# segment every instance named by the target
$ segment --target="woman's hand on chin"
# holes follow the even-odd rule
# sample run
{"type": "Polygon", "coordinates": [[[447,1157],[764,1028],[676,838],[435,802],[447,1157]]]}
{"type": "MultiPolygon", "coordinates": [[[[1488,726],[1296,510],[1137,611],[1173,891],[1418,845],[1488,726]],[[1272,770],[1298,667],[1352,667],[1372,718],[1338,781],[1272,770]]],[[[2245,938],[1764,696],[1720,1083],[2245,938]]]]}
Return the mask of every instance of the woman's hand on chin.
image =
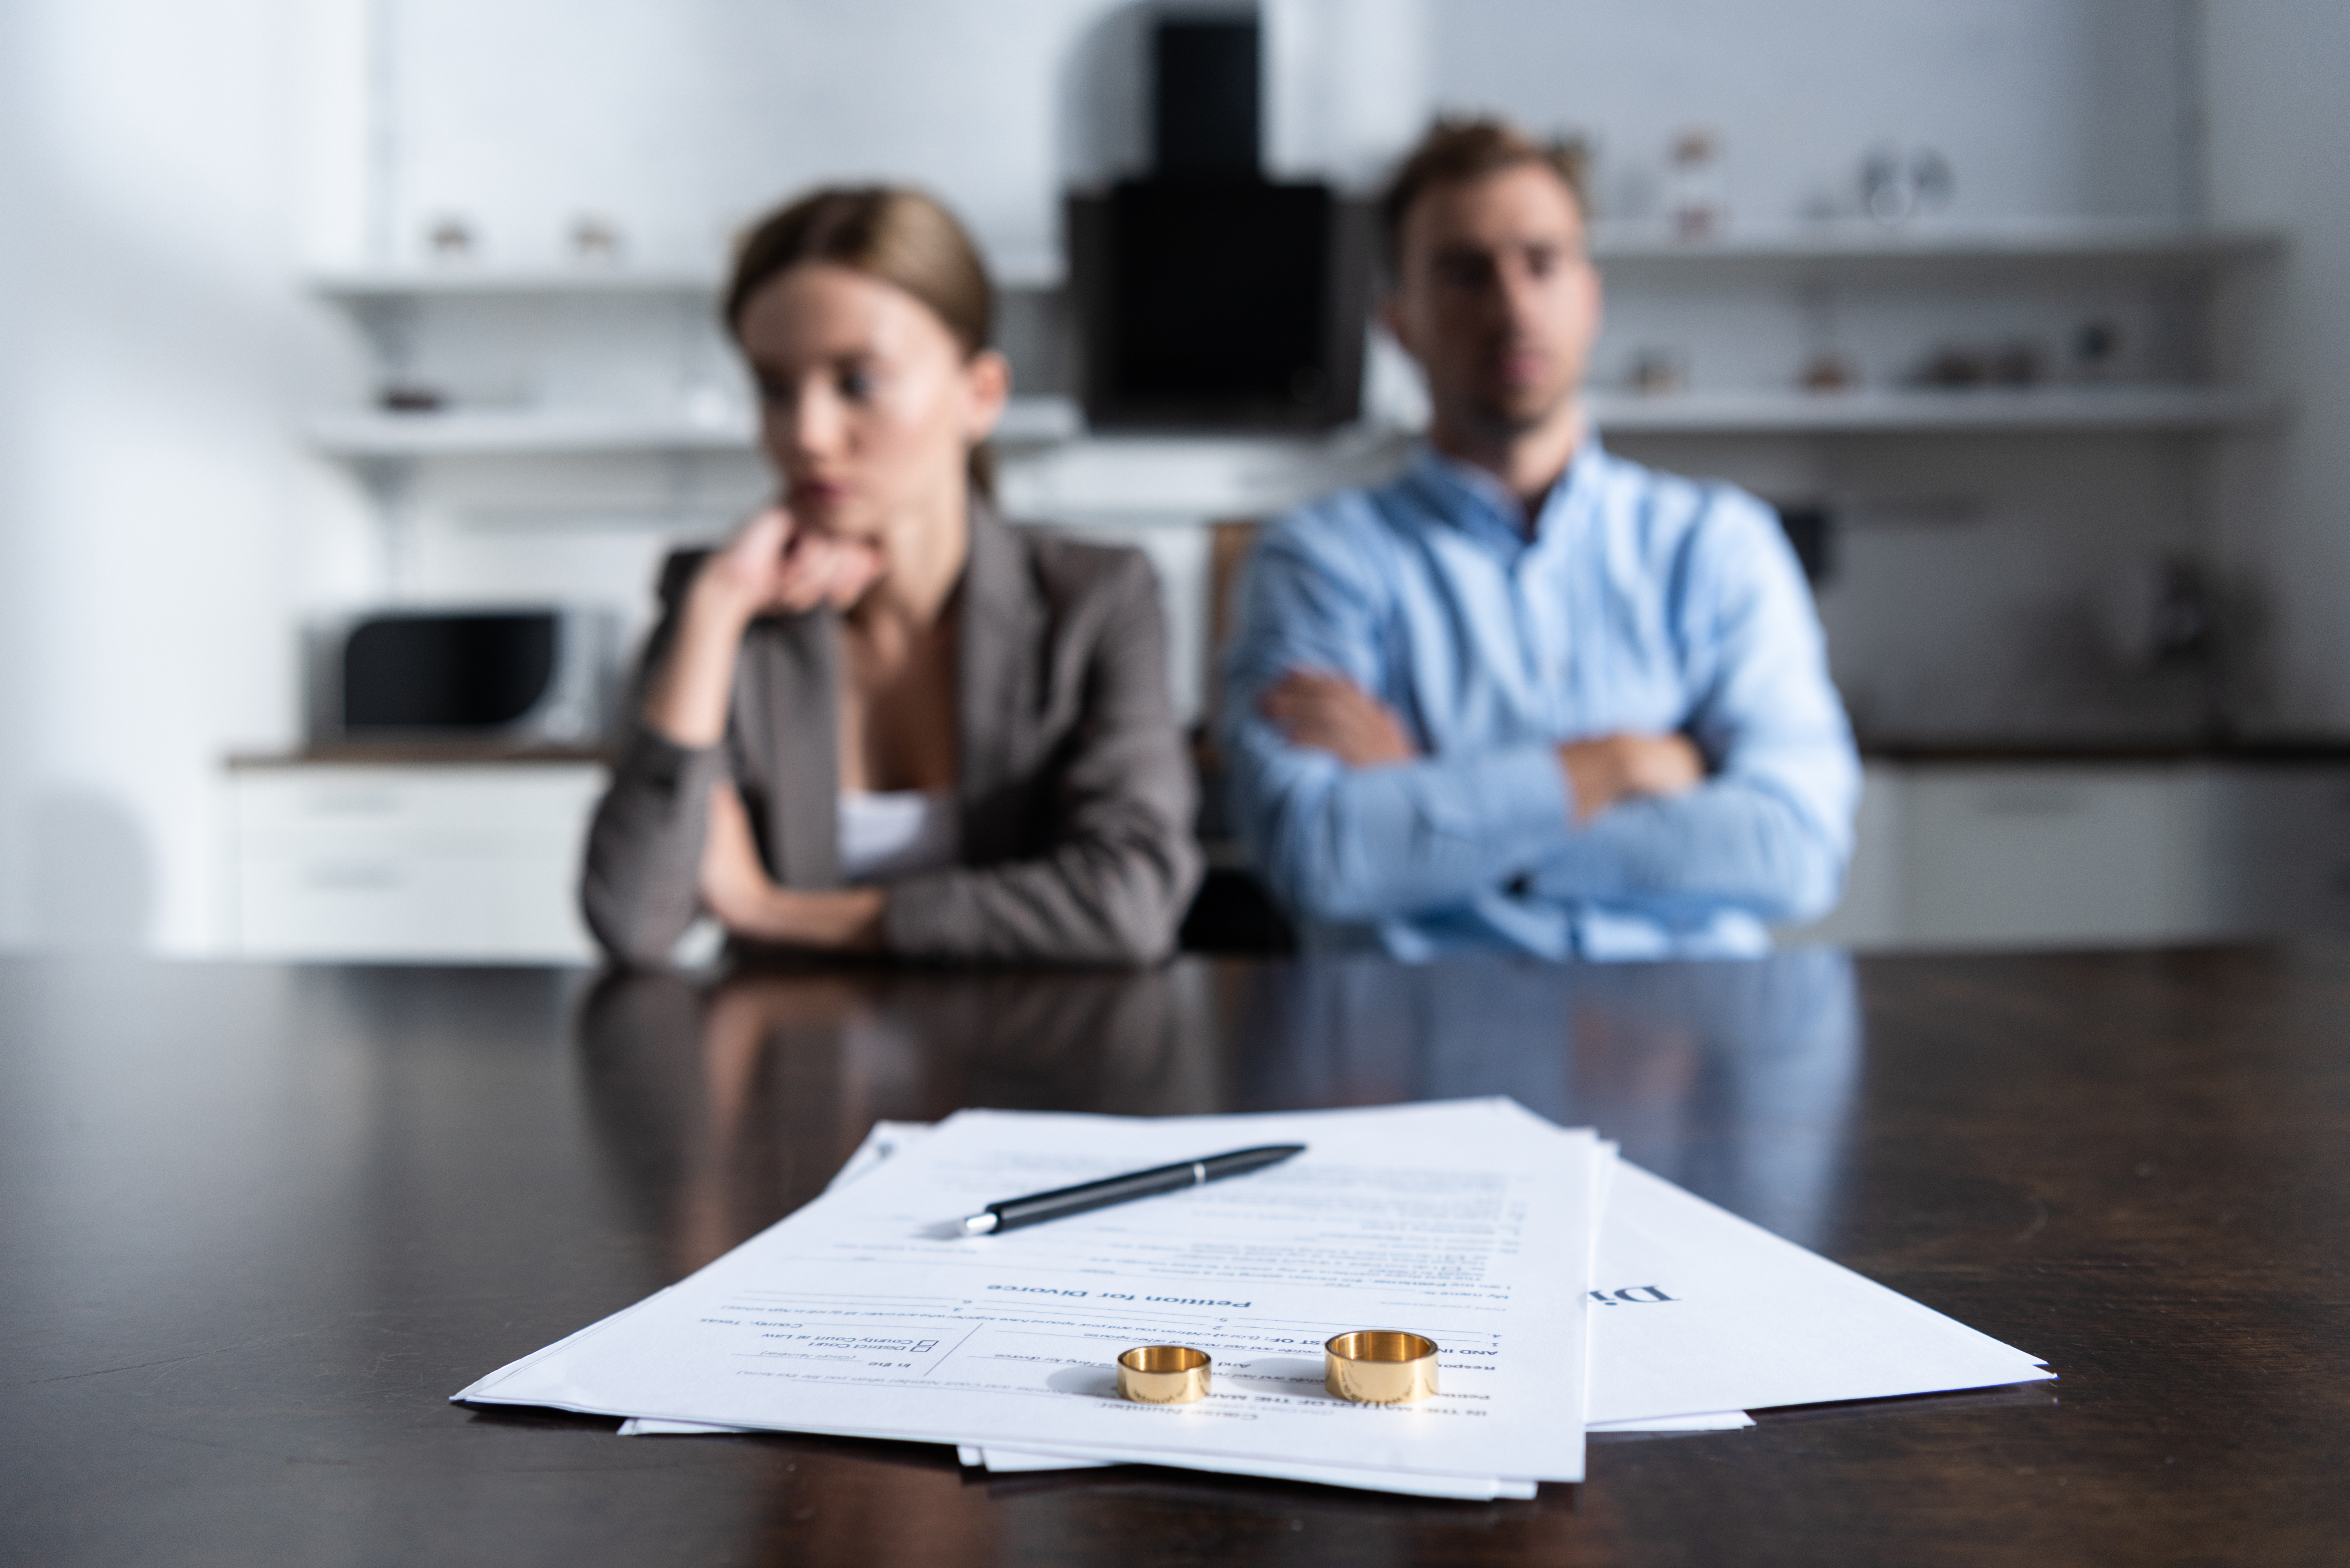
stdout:
{"type": "Polygon", "coordinates": [[[675,628],[673,642],[650,680],[641,714],[648,728],[679,746],[698,748],[716,744],[725,733],[739,645],[750,621],[775,611],[796,613],[827,602],[847,607],[862,597],[883,573],[879,548],[868,543],[838,539],[799,527],[784,509],[772,506],[754,516],[699,567],[675,628]]]}
{"type": "Polygon", "coordinates": [[[796,614],[827,603],[845,609],[854,605],[884,572],[881,552],[869,542],[832,537],[797,524],[785,508],[770,507],[754,515],[704,566],[697,587],[743,620],[775,610],[796,614]]]}
{"type": "Polygon", "coordinates": [[[797,613],[825,603],[844,610],[852,607],[885,573],[885,564],[879,547],[869,542],[842,539],[804,529],[798,531],[785,554],[776,602],[782,608],[797,613]]]}
{"type": "Polygon", "coordinates": [[[884,896],[879,889],[864,888],[811,892],[784,888],[774,882],[760,861],[746,811],[734,786],[723,783],[712,788],[700,881],[702,903],[732,935],[769,944],[835,950],[870,950],[878,948],[884,896]]]}

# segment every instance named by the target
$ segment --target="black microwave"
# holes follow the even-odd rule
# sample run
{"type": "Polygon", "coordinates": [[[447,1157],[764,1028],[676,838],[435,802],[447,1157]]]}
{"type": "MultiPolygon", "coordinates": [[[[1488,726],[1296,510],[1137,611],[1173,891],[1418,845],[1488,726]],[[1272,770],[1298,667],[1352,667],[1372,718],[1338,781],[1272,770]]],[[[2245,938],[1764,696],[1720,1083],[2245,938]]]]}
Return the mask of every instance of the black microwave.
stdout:
{"type": "Polygon", "coordinates": [[[472,741],[503,748],[594,747],[610,736],[618,683],[616,626],[607,611],[562,607],[385,609],[315,620],[307,632],[308,732],[313,746],[341,746],[373,742],[472,741]]]}

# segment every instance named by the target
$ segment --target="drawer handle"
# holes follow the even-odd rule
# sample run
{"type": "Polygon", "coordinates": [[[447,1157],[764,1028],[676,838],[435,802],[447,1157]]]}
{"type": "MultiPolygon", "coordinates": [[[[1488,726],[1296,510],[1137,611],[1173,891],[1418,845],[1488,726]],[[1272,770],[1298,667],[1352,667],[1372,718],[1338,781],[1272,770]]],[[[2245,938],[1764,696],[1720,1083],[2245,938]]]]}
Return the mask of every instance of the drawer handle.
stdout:
{"type": "Polygon", "coordinates": [[[397,888],[401,882],[398,867],[387,865],[371,866],[342,866],[316,867],[307,872],[304,879],[309,888],[326,891],[354,891],[382,890],[397,888]]]}
{"type": "Polygon", "coordinates": [[[2054,790],[2009,790],[1985,793],[1980,799],[1981,808],[1984,815],[2019,816],[2055,816],[2078,815],[2085,805],[2077,794],[2054,790]]]}
{"type": "Polygon", "coordinates": [[[396,794],[378,793],[370,794],[312,794],[305,803],[306,808],[314,815],[384,815],[398,813],[401,808],[401,802],[396,794]]]}

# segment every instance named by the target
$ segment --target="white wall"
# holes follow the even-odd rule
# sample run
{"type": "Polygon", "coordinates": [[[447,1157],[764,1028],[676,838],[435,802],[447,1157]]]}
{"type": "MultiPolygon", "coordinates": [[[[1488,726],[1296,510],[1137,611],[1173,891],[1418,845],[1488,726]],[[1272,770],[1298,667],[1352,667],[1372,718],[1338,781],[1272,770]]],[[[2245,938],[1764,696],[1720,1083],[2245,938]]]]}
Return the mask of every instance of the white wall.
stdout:
{"type": "Polygon", "coordinates": [[[1063,94],[1056,69],[1089,24],[1111,7],[1097,0],[1008,0],[986,6],[879,0],[851,5],[734,0],[402,0],[393,7],[390,126],[399,162],[391,197],[395,253],[413,257],[422,226],[439,213],[463,214],[482,233],[485,254],[510,263],[557,259],[576,215],[595,213],[621,223],[645,258],[707,262],[722,254],[731,230],[796,188],[819,179],[909,177],[946,192],[987,240],[998,266],[1035,268],[1055,252],[1053,206],[1063,94]]]}
{"type": "Polygon", "coordinates": [[[2245,322],[2256,332],[2244,357],[2248,369],[2282,386],[2293,401],[2292,425],[2226,474],[2222,500],[2233,564],[2249,587],[2261,637],[2244,701],[2259,728],[2290,733],[2350,732],[2350,105],[2339,80],[2339,63],[2350,55],[2350,8],[2326,0],[2222,0],[2205,8],[2210,190],[2213,213],[2228,221],[2274,223],[2290,230],[2293,245],[2276,278],[2245,303],[2245,322]]]}
{"type": "Polygon", "coordinates": [[[205,950],[220,931],[219,755],[230,746],[282,743],[293,731],[286,636],[301,484],[286,426],[307,320],[289,286],[293,228],[289,158],[296,140],[281,85],[296,32],[287,0],[63,0],[0,7],[0,202],[8,238],[0,302],[0,941],[205,950]]]}

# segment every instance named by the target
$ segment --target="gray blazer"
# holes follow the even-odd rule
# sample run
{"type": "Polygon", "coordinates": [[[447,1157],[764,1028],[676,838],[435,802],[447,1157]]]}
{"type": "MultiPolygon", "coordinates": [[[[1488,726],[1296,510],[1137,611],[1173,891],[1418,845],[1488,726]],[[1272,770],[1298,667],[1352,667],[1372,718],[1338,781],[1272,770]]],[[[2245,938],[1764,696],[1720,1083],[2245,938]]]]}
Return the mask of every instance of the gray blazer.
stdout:
{"type": "MultiPolygon", "coordinates": [[[[1164,626],[1153,571],[1139,551],[1090,545],[1003,524],[985,504],[972,504],[969,556],[958,589],[961,865],[887,883],[881,941],[889,953],[921,959],[1145,963],[1167,955],[1201,866],[1191,831],[1197,784],[1168,700],[1164,626]]],[[[680,747],[635,722],[591,830],[581,898],[588,924],[613,959],[629,966],[662,965],[699,910],[698,879],[711,787],[729,778],[741,789],[768,872],[789,888],[837,887],[837,611],[757,618],[743,638],[726,740],[708,748],[680,747]]],[[[663,619],[648,644],[643,671],[664,656],[701,553],[677,555],[662,574],[663,619]]]]}

